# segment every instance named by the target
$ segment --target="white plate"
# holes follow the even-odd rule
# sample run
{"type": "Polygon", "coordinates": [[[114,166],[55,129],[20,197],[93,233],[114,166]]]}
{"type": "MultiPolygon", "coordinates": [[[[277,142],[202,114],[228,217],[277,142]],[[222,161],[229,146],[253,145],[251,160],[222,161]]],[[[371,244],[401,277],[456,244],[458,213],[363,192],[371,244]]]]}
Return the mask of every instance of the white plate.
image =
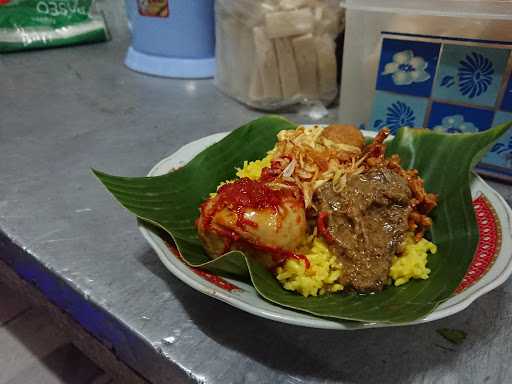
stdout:
{"type": "MultiPolygon", "coordinates": [[[[512,221],[512,212],[505,200],[477,175],[470,186],[480,232],[480,240],[472,263],[456,294],[425,317],[409,324],[429,322],[454,314],[468,307],[474,300],[502,284],[512,274],[512,237],[511,233],[512,221]]],[[[276,306],[270,303],[259,296],[253,286],[232,279],[223,279],[189,267],[181,261],[170,246],[157,235],[140,225],[140,231],[154,249],[165,266],[178,278],[196,290],[250,313],[269,319],[285,323],[316,328],[346,330],[391,326],[380,323],[336,322],[276,306]]],[[[228,132],[211,135],[185,145],[175,153],[161,161],[149,172],[148,176],[163,175],[187,163],[203,150],[226,136],[228,132]]],[[[375,132],[364,131],[365,136],[374,136],[375,132]]]]}

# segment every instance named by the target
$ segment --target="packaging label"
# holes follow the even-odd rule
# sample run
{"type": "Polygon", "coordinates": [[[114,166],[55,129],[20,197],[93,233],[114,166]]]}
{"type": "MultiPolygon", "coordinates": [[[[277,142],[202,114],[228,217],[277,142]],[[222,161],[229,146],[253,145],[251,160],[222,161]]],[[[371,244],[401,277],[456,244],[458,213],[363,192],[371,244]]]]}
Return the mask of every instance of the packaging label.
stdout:
{"type": "MultiPolygon", "coordinates": [[[[402,126],[417,127],[427,127],[434,130],[452,133],[475,132],[486,130],[495,125],[512,120],[512,42],[492,41],[431,36],[419,36],[404,34],[383,32],[380,58],[376,80],[376,90],[368,129],[377,130],[386,126],[394,133],[402,126]]],[[[478,168],[505,175],[512,176],[512,129],[493,146],[478,168]]]]}
{"type": "Polygon", "coordinates": [[[138,6],[139,14],[143,16],[156,17],[169,17],[169,9],[168,0],[138,0],[138,6]]]}
{"type": "Polygon", "coordinates": [[[89,19],[92,0],[0,0],[0,5],[3,9],[0,13],[0,28],[8,29],[17,28],[46,27],[58,28],[85,21],[89,19]]]}

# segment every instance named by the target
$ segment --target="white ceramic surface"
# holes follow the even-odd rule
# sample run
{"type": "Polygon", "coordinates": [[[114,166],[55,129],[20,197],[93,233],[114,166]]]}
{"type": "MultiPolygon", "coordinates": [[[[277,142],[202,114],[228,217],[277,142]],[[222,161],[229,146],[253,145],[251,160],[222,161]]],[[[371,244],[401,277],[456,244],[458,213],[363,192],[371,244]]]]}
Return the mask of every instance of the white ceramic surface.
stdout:
{"type": "MultiPolygon", "coordinates": [[[[240,288],[236,290],[225,290],[201,277],[178,258],[173,253],[162,239],[144,227],[139,225],[141,232],[156,252],[166,268],[178,278],[193,288],[201,292],[252,314],[273,320],[296,325],[327,329],[350,330],[378,327],[395,326],[394,324],[345,322],[332,321],[287,309],[274,305],[260,297],[252,286],[235,280],[224,279],[240,288]]],[[[512,212],[505,200],[476,174],[471,186],[472,197],[476,199],[481,195],[486,200],[497,219],[499,246],[496,257],[482,276],[475,282],[443,303],[427,316],[414,322],[400,325],[407,325],[428,322],[452,315],[468,307],[474,300],[502,284],[512,274],[512,212]]],[[[149,172],[148,176],[155,176],[165,174],[185,164],[208,146],[220,140],[229,133],[225,132],[211,135],[190,143],[184,146],[172,155],[162,160],[149,172]]],[[[364,131],[365,136],[374,136],[375,132],[364,131]]]]}

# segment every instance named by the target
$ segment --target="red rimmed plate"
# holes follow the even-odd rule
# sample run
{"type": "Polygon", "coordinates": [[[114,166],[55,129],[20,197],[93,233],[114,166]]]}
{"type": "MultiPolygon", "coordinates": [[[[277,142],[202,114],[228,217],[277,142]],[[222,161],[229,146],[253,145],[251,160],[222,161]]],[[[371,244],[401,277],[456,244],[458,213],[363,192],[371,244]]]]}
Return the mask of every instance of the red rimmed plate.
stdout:
{"type": "MultiPolygon", "coordinates": [[[[480,239],[472,262],[463,280],[452,297],[443,303],[427,316],[410,324],[433,321],[456,313],[468,307],[474,300],[503,283],[512,274],[512,211],[502,197],[479,177],[475,176],[471,185],[471,191],[480,234],[480,239]]],[[[186,265],[179,256],[176,250],[157,235],[141,225],[140,229],[144,236],[155,250],[163,263],[174,275],[193,288],[243,310],[258,316],[286,323],[317,328],[349,330],[373,327],[394,326],[380,323],[335,322],[276,306],[261,298],[252,286],[239,281],[225,279],[186,265]]],[[[167,173],[185,164],[208,146],[222,139],[228,133],[222,133],[209,136],[186,145],[169,157],[158,163],[147,176],[155,176],[167,173]]],[[[364,132],[365,136],[374,136],[375,132],[364,132]]]]}

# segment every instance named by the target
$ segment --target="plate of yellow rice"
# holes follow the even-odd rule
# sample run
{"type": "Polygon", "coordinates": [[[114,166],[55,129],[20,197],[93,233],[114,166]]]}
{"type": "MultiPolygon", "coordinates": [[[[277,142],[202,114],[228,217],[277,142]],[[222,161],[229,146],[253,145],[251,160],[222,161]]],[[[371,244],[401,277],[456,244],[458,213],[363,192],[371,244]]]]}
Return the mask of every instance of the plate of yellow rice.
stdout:
{"type": "MultiPolygon", "coordinates": [[[[463,310],[477,298],[502,284],[512,273],[512,259],[509,251],[512,247],[512,213],[504,199],[476,174],[471,181],[471,192],[480,238],[473,260],[464,278],[452,296],[441,304],[431,313],[416,321],[402,324],[424,323],[442,318],[463,310]]],[[[198,291],[245,311],[261,317],[290,324],[317,328],[347,330],[387,326],[391,324],[376,322],[339,321],[319,317],[274,304],[262,298],[251,284],[242,280],[223,277],[187,265],[181,258],[173,244],[141,223],[140,230],[168,270],[181,280],[198,291]]],[[[299,260],[289,259],[274,269],[275,277],[284,289],[306,297],[312,297],[341,292],[346,288],[337,282],[343,267],[329,249],[324,239],[317,236],[311,239],[304,253],[310,263],[309,268],[299,260]]],[[[402,286],[413,280],[424,280],[430,277],[429,255],[437,253],[437,246],[426,238],[417,241],[412,232],[406,236],[400,253],[393,256],[387,285],[402,286]]],[[[147,176],[165,175],[183,166],[205,149],[223,139],[228,132],[211,135],[188,144],[154,166],[147,176]]],[[[245,162],[236,170],[237,178],[257,179],[261,174],[262,169],[269,166],[269,158],[245,162]]],[[[375,137],[375,132],[363,131],[365,138],[375,137]]]]}

